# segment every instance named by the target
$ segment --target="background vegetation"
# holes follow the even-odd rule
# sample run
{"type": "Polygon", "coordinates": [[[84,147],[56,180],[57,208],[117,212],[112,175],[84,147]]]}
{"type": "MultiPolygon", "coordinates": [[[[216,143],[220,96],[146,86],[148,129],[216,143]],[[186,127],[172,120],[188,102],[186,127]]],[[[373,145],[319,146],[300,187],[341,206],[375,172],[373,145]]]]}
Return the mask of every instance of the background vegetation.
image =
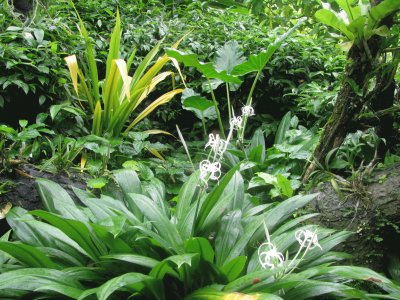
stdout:
{"type": "MultiPolygon", "coordinates": [[[[34,183],[42,204],[29,211],[5,200],[0,216],[9,226],[0,239],[0,295],[8,299],[129,299],[228,299],[247,295],[253,299],[306,299],[323,297],[357,299],[399,299],[399,256],[391,255],[390,268],[374,270],[350,264],[350,254],[333,251],[335,247],[353,234],[312,224],[316,215],[309,205],[317,196],[308,191],[326,181],[344,201],[351,195],[357,195],[357,205],[368,207],[370,197],[365,188],[377,169],[382,170],[399,162],[398,136],[399,112],[399,2],[395,0],[373,1],[332,0],[327,2],[274,0],[218,1],[125,0],[87,1],[52,0],[18,1],[3,0],[0,10],[0,195],[11,195],[23,177],[34,183]],[[68,184],[84,186],[66,191],[57,183],[40,177],[67,178],[68,184]]],[[[398,221],[386,220],[387,224],[398,234],[398,221]]],[[[371,257],[388,255],[371,252],[371,257]]]]}

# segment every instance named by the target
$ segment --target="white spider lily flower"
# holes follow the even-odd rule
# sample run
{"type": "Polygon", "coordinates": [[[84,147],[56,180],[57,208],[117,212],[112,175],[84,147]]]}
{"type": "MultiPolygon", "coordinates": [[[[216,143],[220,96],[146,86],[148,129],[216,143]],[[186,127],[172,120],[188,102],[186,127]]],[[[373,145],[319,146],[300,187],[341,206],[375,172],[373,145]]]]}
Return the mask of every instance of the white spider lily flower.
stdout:
{"type": "Polygon", "coordinates": [[[221,174],[221,165],[219,161],[211,163],[209,160],[204,160],[200,162],[200,178],[203,182],[207,183],[208,178],[209,179],[213,180],[217,180],[220,178],[221,174]]]}
{"type": "Polygon", "coordinates": [[[268,267],[272,270],[277,266],[282,266],[284,262],[284,257],[282,253],[278,251],[277,250],[275,246],[270,242],[266,242],[266,243],[261,244],[258,250],[258,255],[259,261],[263,269],[267,269],[265,268],[268,267]]]}
{"type": "Polygon", "coordinates": [[[242,116],[247,116],[245,117],[253,116],[255,115],[254,108],[251,106],[243,106],[241,109],[242,112],[242,116]]]}
{"type": "Polygon", "coordinates": [[[215,154],[220,154],[218,155],[222,156],[225,150],[226,146],[226,141],[220,138],[219,134],[209,134],[209,140],[205,146],[205,149],[209,147],[213,150],[215,154]]]}
{"type": "Polygon", "coordinates": [[[309,249],[314,249],[312,248],[319,247],[322,251],[322,248],[318,241],[318,237],[316,233],[317,232],[313,232],[310,230],[297,230],[295,233],[295,237],[301,246],[302,247],[303,247],[307,244],[310,244],[309,249]]]}
{"type": "Polygon", "coordinates": [[[243,120],[241,116],[237,116],[239,117],[234,116],[230,121],[230,124],[231,128],[238,130],[242,128],[243,124],[243,120]]]}

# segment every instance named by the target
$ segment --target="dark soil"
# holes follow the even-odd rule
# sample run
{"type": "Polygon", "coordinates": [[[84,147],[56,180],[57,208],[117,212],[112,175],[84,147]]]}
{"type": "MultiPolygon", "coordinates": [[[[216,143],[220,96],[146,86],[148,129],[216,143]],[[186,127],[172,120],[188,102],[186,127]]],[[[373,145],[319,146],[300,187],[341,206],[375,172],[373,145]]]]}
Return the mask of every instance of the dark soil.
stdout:
{"type": "MultiPolygon", "coordinates": [[[[0,176],[0,183],[7,181],[13,182],[13,186],[10,191],[4,194],[0,194],[0,208],[9,202],[14,206],[18,206],[29,210],[42,209],[43,207],[39,196],[35,188],[35,178],[45,178],[56,182],[62,186],[73,198],[75,197],[71,188],[72,186],[78,188],[85,189],[86,185],[83,178],[79,173],[78,175],[74,174],[69,176],[61,174],[52,174],[47,172],[43,172],[30,165],[20,165],[17,171],[12,172],[8,177],[0,176]]],[[[4,219],[0,221],[0,236],[8,230],[8,225],[4,219]]]]}

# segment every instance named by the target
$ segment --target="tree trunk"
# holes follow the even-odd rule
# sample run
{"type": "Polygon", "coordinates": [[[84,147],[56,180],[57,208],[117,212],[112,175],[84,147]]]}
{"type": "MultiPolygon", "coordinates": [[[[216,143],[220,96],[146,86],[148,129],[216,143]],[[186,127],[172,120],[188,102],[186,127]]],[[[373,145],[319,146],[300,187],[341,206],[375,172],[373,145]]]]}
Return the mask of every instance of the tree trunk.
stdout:
{"type": "Polygon", "coordinates": [[[365,101],[363,95],[363,89],[368,81],[368,75],[372,70],[372,61],[369,57],[375,57],[378,47],[377,41],[368,44],[370,55],[367,54],[365,47],[361,49],[354,44],[348,54],[348,64],[345,69],[345,73],[341,89],[340,90],[331,116],[324,128],[319,142],[313,154],[313,160],[308,166],[303,176],[303,181],[307,180],[315,168],[315,162],[321,162],[330,150],[340,146],[348,133],[353,121],[361,111],[365,101]]]}

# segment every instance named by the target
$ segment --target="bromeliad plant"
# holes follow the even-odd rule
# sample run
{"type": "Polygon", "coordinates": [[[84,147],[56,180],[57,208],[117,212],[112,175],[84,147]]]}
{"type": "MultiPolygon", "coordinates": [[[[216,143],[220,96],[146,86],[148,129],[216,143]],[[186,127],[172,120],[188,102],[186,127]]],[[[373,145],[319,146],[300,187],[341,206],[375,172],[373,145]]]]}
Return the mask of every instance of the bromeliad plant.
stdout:
{"type": "Polygon", "coordinates": [[[351,234],[347,232],[338,232],[301,223],[311,218],[314,214],[292,217],[293,212],[310,202],[315,195],[295,196],[276,205],[256,204],[245,192],[244,182],[237,165],[227,173],[209,193],[199,184],[200,172],[195,172],[183,186],[176,198],[176,205],[173,210],[165,199],[165,188],[159,180],[153,179],[148,182],[141,182],[134,171],[126,170],[114,172],[115,184],[109,186],[98,199],[88,191],[74,190],[81,203],[77,205],[60,186],[50,181],[42,179],[37,180],[37,188],[47,211],[27,212],[20,208],[13,208],[7,215],[7,220],[13,231],[13,235],[6,234],[0,240],[0,296],[7,298],[29,297],[29,299],[66,297],[74,299],[124,299],[138,297],[142,299],[220,299],[224,296],[240,293],[251,294],[254,299],[307,299],[325,294],[369,300],[367,292],[345,285],[350,280],[365,280],[375,283],[394,294],[400,292],[390,280],[368,269],[363,268],[335,266],[331,264],[348,256],[330,250],[351,234]],[[259,249],[265,243],[271,248],[259,249]],[[269,229],[266,241],[264,228],[269,229]]]}
{"type": "MultiPolygon", "coordinates": [[[[78,66],[77,56],[72,55],[65,58],[69,69],[75,93],[81,106],[84,101],[93,115],[92,133],[101,136],[106,135],[116,137],[122,133],[126,134],[139,122],[159,106],[168,102],[177,94],[181,93],[182,89],[174,89],[160,96],[149,105],[141,112],[124,128],[132,114],[137,111],[138,107],[155,88],[158,84],[174,73],[166,72],[159,73],[162,68],[170,59],[165,55],[161,57],[153,64],[152,63],[160,48],[160,42],[150,51],[136,69],[132,77],[128,74],[135,56],[135,50],[130,56],[127,62],[119,58],[121,31],[120,17],[117,11],[116,22],[111,38],[109,51],[107,59],[105,79],[100,82],[92,43],[81,19],[79,24],[79,28],[85,43],[86,49],[85,54],[87,61],[83,72],[78,66]]],[[[180,43],[178,42],[173,46],[175,47],[180,43]]]]}

